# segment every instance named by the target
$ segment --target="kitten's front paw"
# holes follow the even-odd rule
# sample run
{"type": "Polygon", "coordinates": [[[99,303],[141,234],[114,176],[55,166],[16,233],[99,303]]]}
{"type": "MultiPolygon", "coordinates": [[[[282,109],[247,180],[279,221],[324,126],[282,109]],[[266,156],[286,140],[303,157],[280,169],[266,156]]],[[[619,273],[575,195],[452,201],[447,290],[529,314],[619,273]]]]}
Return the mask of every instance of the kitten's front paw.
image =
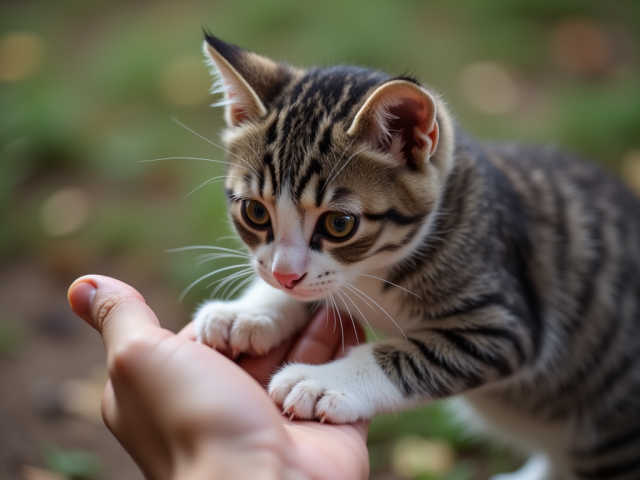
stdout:
{"type": "Polygon", "coordinates": [[[253,355],[264,355],[282,340],[276,321],[277,314],[260,310],[253,311],[246,304],[242,305],[238,302],[216,302],[205,303],[194,315],[194,328],[197,340],[214,348],[223,348],[227,345],[231,350],[234,357],[240,353],[247,353],[253,355]]]}
{"type": "Polygon", "coordinates": [[[269,385],[269,394],[291,419],[318,419],[322,422],[337,424],[355,422],[361,419],[371,418],[375,413],[366,399],[359,390],[357,382],[349,381],[348,375],[337,375],[333,364],[317,365],[293,364],[284,368],[273,377],[269,385]]]}

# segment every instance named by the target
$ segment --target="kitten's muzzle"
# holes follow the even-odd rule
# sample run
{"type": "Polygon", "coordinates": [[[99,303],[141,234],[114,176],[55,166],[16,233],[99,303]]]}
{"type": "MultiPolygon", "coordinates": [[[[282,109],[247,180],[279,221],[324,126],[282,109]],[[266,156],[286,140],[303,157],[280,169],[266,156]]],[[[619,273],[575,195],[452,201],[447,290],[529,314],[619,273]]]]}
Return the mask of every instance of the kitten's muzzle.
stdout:
{"type": "Polygon", "coordinates": [[[287,289],[293,289],[296,284],[303,280],[306,275],[306,272],[302,275],[295,274],[281,274],[275,271],[271,273],[281,285],[287,289]]]}

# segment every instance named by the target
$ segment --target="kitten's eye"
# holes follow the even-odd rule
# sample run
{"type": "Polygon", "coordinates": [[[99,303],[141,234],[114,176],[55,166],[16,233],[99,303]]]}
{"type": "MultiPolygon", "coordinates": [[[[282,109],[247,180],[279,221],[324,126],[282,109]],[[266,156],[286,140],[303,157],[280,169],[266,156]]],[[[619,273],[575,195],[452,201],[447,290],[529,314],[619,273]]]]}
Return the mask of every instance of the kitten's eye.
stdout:
{"type": "Polygon", "coordinates": [[[347,237],[354,229],[356,225],[356,220],[354,216],[336,212],[333,212],[325,215],[323,224],[325,231],[332,237],[339,239],[347,237]]]}
{"type": "Polygon", "coordinates": [[[270,217],[268,212],[265,206],[259,202],[254,200],[244,200],[243,211],[245,218],[249,224],[255,227],[267,227],[270,223],[270,217]]]}

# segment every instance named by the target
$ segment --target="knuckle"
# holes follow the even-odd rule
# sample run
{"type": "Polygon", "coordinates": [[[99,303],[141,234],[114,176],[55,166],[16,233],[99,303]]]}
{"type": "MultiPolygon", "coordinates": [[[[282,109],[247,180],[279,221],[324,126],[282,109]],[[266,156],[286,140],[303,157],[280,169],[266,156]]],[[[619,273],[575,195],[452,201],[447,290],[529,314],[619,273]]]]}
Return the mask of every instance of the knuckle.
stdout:
{"type": "Polygon", "coordinates": [[[97,305],[94,305],[94,318],[99,330],[102,330],[108,322],[118,310],[121,305],[127,301],[117,295],[108,295],[98,299],[97,305]]]}
{"type": "Polygon", "coordinates": [[[133,336],[119,343],[110,353],[107,360],[109,373],[113,377],[120,378],[128,373],[140,362],[141,358],[148,356],[150,348],[149,341],[141,336],[133,336]]]}

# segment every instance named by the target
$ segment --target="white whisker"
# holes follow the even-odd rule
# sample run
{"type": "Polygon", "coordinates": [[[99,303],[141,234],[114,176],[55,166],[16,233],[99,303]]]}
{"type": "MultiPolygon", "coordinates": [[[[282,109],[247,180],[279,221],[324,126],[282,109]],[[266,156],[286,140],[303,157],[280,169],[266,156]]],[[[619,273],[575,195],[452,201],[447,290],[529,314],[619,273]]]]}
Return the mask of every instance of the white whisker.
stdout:
{"type": "Polygon", "coordinates": [[[214,177],[206,181],[187,194],[182,200],[186,200],[187,198],[198,190],[206,185],[215,183],[219,180],[221,179],[232,178],[242,178],[240,177],[234,176],[230,176],[224,175],[226,176],[222,176],[214,177]]]}
{"type": "Polygon", "coordinates": [[[260,157],[253,147],[246,141],[244,141],[243,144],[249,148],[254,153],[256,161],[259,162],[260,162],[260,157]]]}
{"type": "MultiPolygon", "coordinates": [[[[347,304],[342,295],[340,289],[337,289],[336,292],[338,296],[339,296],[346,308],[351,320],[355,335],[356,339],[357,345],[359,345],[359,341],[357,333],[357,331],[354,319],[347,304]]],[[[343,346],[343,350],[344,352],[344,348],[343,346]]]]}
{"type": "Polygon", "coordinates": [[[185,125],[174,117],[172,117],[172,120],[181,126],[197,136],[213,145],[230,154],[237,158],[243,162],[261,178],[262,177],[257,171],[249,162],[230,151],[224,148],[207,138],[199,134],[185,125]]]}
{"type": "MultiPolygon", "coordinates": [[[[357,292],[356,291],[352,291],[352,293],[354,293],[356,295],[368,306],[376,313],[378,312],[368,301],[357,292]]],[[[346,285],[346,282],[343,281],[342,283],[346,285]]]]}
{"type": "Polygon", "coordinates": [[[339,309],[335,300],[332,295],[332,300],[334,303],[339,321],[341,329],[342,347],[342,352],[344,353],[345,348],[344,347],[344,330],[342,321],[339,309]]]}
{"type": "Polygon", "coordinates": [[[329,310],[329,306],[327,300],[329,299],[325,299],[326,312],[327,312],[326,317],[325,329],[328,328],[329,310]]]}
{"type": "Polygon", "coordinates": [[[393,318],[376,302],[372,299],[365,293],[353,286],[345,282],[343,282],[344,285],[351,290],[354,291],[354,290],[359,292],[367,298],[373,303],[381,309],[391,320],[394,324],[400,331],[405,338],[406,340],[407,338],[405,334],[401,328],[393,318]]]}
{"type": "MultiPolygon", "coordinates": [[[[246,269],[239,272],[236,272],[232,274],[222,278],[214,281],[207,285],[206,288],[209,288],[218,283],[223,282],[225,282],[222,284],[226,284],[226,281],[228,281],[242,276],[252,272],[253,268],[251,267],[246,269]]],[[[213,291],[212,294],[214,293],[213,291]]]]}
{"type": "MultiPolygon", "coordinates": [[[[139,160],[138,163],[144,163],[161,161],[172,160],[193,160],[204,161],[223,164],[230,165],[235,165],[229,162],[225,161],[205,158],[195,157],[190,157],[177,156],[173,157],[168,157],[153,159],[139,160]]],[[[236,165],[236,167],[237,166],[246,170],[250,170],[249,169],[240,165],[236,165]]]]}
{"type": "Polygon", "coordinates": [[[313,310],[315,306],[316,308],[317,300],[314,300],[311,304],[308,309],[308,312],[314,311],[313,310]]]}
{"type": "Polygon", "coordinates": [[[375,332],[372,328],[365,316],[354,301],[351,298],[346,291],[342,290],[340,291],[350,300],[353,305],[357,310],[358,311],[370,330],[377,342],[378,338],[375,332]]]}
{"type": "MultiPolygon", "coordinates": [[[[235,254],[217,253],[212,254],[204,254],[197,257],[196,258],[197,261],[196,266],[201,266],[201,265],[210,261],[222,258],[232,258],[247,259],[244,256],[235,254]]],[[[247,264],[248,267],[251,264],[247,264]]]]}
{"type": "Polygon", "coordinates": [[[331,302],[331,306],[334,318],[334,324],[333,333],[335,333],[335,331],[337,324],[337,317],[335,303],[332,293],[331,295],[330,293],[329,298],[331,302]]]}
{"type": "Polygon", "coordinates": [[[361,149],[349,157],[342,167],[341,167],[339,171],[334,174],[325,184],[323,187],[324,188],[334,181],[341,172],[347,165],[351,159],[355,157],[357,155],[365,151],[365,149],[361,149]]]}
{"type": "Polygon", "coordinates": [[[254,275],[240,282],[228,295],[225,299],[225,300],[229,300],[233,295],[233,294],[245,285],[257,277],[257,274],[254,274],[254,275]]]}
{"type": "Polygon", "coordinates": [[[204,275],[192,283],[187,287],[182,292],[179,297],[179,302],[180,304],[190,289],[201,281],[220,272],[236,268],[241,268],[247,266],[244,264],[242,265],[235,265],[219,269],[204,275]]]}
{"type": "Polygon", "coordinates": [[[188,250],[207,249],[218,250],[232,253],[242,255],[246,258],[251,259],[251,255],[245,253],[237,250],[222,247],[212,246],[186,246],[188,247],[183,247],[171,249],[165,249],[165,253],[172,253],[184,251],[188,250]]]}
{"type": "MultiPolygon", "coordinates": [[[[232,236],[228,236],[218,237],[216,240],[216,242],[226,240],[230,240],[234,241],[238,243],[241,243],[241,240],[236,236],[230,235],[232,236]]],[[[244,244],[241,245],[244,246],[244,244]]]]}
{"type": "MultiPolygon", "coordinates": [[[[252,268],[231,275],[219,280],[220,284],[210,293],[210,298],[214,298],[217,292],[230,282],[233,283],[233,281],[246,275],[250,275],[254,269],[252,268]]],[[[209,285],[210,286],[218,282],[215,282],[209,285]]]]}
{"type": "MultiPolygon", "coordinates": [[[[334,165],[329,174],[327,178],[330,179],[335,169],[341,161],[344,156],[356,139],[355,137],[347,146],[343,152],[343,153],[340,158],[334,165]]],[[[329,180],[327,180],[320,191],[320,193],[322,193],[329,182],[329,180]]]]}
{"type": "Polygon", "coordinates": [[[416,294],[396,284],[382,278],[367,274],[361,273],[347,272],[350,274],[365,276],[372,278],[377,279],[384,282],[388,284],[396,287],[422,300],[423,299],[416,294]]]}
{"type": "MultiPolygon", "coordinates": [[[[229,289],[233,288],[236,281],[240,277],[236,277],[229,282],[225,282],[226,285],[220,296],[224,299],[226,299],[228,295],[229,289]]],[[[246,272],[247,276],[248,275],[254,274],[254,272],[246,272]]],[[[252,278],[254,277],[250,277],[248,278],[252,278]]]]}

